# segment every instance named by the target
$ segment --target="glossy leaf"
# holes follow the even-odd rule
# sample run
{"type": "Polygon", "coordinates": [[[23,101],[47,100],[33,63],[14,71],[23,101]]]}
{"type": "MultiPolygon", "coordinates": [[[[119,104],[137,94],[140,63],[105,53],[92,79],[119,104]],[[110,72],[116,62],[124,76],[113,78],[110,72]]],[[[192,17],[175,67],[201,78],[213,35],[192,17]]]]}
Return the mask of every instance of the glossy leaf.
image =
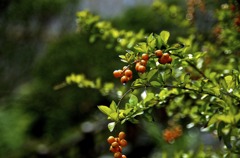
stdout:
{"type": "Polygon", "coordinates": [[[114,129],[116,125],[116,123],[115,122],[111,122],[109,123],[108,124],[108,128],[111,133],[114,129]]]}
{"type": "Polygon", "coordinates": [[[112,113],[112,110],[108,107],[103,105],[99,105],[101,106],[98,106],[98,108],[100,111],[108,116],[112,113]]]}

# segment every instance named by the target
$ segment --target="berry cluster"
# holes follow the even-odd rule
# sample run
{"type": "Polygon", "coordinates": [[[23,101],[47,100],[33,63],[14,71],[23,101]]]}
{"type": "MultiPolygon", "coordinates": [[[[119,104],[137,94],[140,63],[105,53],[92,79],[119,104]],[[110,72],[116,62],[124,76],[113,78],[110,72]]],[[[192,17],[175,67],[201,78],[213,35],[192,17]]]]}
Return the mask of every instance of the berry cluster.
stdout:
{"type": "Polygon", "coordinates": [[[119,78],[120,78],[121,83],[123,83],[123,84],[127,82],[132,79],[132,75],[133,75],[132,71],[126,66],[125,65],[121,71],[121,69],[117,70],[116,69],[113,73],[114,77],[119,78]]]}
{"type": "Polygon", "coordinates": [[[161,64],[165,64],[170,63],[172,62],[172,58],[170,57],[169,53],[163,53],[163,51],[161,50],[157,50],[156,49],[155,54],[158,58],[158,62],[161,64]]]}
{"type": "Polygon", "coordinates": [[[143,73],[147,70],[146,69],[147,62],[149,58],[148,54],[144,53],[144,55],[143,53],[140,61],[139,59],[136,63],[135,68],[137,72],[143,73]]]}
{"type": "Polygon", "coordinates": [[[127,146],[127,141],[125,140],[126,134],[124,132],[120,132],[118,135],[118,137],[110,136],[108,137],[107,142],[111,145],[109,150],[113,153],[114,153],[114,158],[127,158],[126,156],[122,154],[122,148],[127,146]]]}
{"type": "MultiPolygon", "coordinates": [[[[120,78],[121,83],[125,84],[126,83],[132,79],[133,72],[128,68],[132,65],[127,65],[129,66],[124,66],[123,69],[115,70],[114,70],[113,74],[115,78],[120,78]]],[[[140,59],[139,57],[134,63],[135,63],[135,70],[140,73],[145,73],[146,71],[146,69],[147,63],[150,57],[153,57],[152,55],[150,56],[146,53],[143,53],[140,59]]],[[[169,53],[163,53],[163,51],[161,50],[156,50],[155,53],[154,57],[156,57],[158,58],[158,62],[161,64],[165,64],[170,63],[172,62],[172,58],[170,57],[169,53]]]]}
{"type": "Polygon", "coordinates": [[[163,135],[164,140],[169,143],[173,142],[174,140],[182,135],[182,130],[181,126],[177,126],[175,127],[169,128],[164,130],[163,135]]]}

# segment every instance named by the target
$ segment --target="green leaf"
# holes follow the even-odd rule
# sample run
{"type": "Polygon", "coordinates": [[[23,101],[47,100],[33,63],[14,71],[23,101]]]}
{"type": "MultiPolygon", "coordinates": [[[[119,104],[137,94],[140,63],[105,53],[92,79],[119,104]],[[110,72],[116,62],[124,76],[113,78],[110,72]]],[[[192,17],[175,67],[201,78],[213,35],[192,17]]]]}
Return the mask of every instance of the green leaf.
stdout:
{"type": "Polygon", "coordinates": [[[169,38],[170,37],[170,33],[167,31],[162,31],[160,34],[161,39],[162,39],[164,44],[166,45],[169,38]]]}
{"type": "Polygon", "coordinates": [[[220,77],[219,80],[219,82],[222,88],[226,90],[227,90],[227,85],[226,80],[222,77],[220,77]]]}
{"type": "Polygon", "coordinates": [[[161,85],[161,83],[157,81],[151,81],[150,84],[151,86],[156,87],[160,87],[161,85]]]}
{"type": "Polygon", "coordinates": [[[108,116],[112,113],[112,110],[108,107],[103,105],[99,105],[101,106],[98,106],[98,108],[100,111],[108,116]]]}
{"type": "Polygon", "coordinates": [[[109,116],[112,120],[117,121],[119,120],[118,113],[116,112],[114,112],[109,115],[109,116]]]}
{"type": "Polygon", "coordinates": [[[144,53],[148,51],[147,44],[143,42],[140,43],[136,46],[134,48],[136,51],[144,53]]]}
{"type": "Polygon", "coordinates": [[[232,123],[233,121],[233,117],[235,116],[229,115],[219,115],[217,118],[217,119],[222,121],[226,123],[232,123]]]}
{"type": "Polygon", "coordinates": [[[147,93],[147,95],[145,99],[144,98],[144,103],[145,103],[152,100],[154,97],[155,96],[154,93],[147,93]]]}
{"type": "Polygon", "coordinates": [[[109,123],[108,124],[108,128],[111,133],[114,129],[116,125],[116,123],[115,122],[111,122],[109,123]]]}
{"type": "Polygon", "coordinates": [[[219,115],[216,114],[212,116],[208,122],[208,126],[209,126],[219,121],[218,118],[219,115]]]}
{"type": "Polygon", "coordinates": [[[130,96],[129,103],[132,105],[136,105],[138,102],[138,98],[134,95],[133,94],[130,96]]]}
{"type": "Polygon", "coordinates": [[[116,112],[117,110],[117,106],[115,102],[113,100],[110,105],[110,108],[112,112],[116,112]]]}
{"type": "Polygon", "coordinates": [[[129,119],[130,122],[134,124],[138,124],[139,122],[137,119],[133,118],[129,119]]]}
{"type": "Polygon", "coordinates": [[[154,34],[150,34],[147,39],[147,43],[150,48],[153,49],[156,47],[156,40],[154,36],[152,35],[154,34]]]}
{"type": "Polygon", "coordinates": [[[127,108],[129,109],[126,109],[122,112],[126,115],[127,115],[134,109],[132,108],[127,108]]]}
{"type": "Polygon", "coordinates": [[[147,74],[147,80],[150,81],[154,75],[158,72],[158,69],[154,69],[150,70],[147,74]]]}
{"type": "Polygon", "coordinates": [[[159,49],[161,49],[162,45],[163,45],[163,41],[161,37],[157,35],[156,38],[156,44],[159,49]]]}

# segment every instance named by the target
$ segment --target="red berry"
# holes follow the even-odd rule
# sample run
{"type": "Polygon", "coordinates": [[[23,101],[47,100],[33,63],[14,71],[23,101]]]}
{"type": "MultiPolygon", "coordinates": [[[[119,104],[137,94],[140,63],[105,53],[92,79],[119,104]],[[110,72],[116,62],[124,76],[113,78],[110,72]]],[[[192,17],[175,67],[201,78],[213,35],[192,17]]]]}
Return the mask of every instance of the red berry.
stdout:
{"type": "Polygon", "coordinates": [[[146,71],[146,67],[142,65],[141,65],[139,66],[138,67],[138,72],[143,73],[146,71]]]}
{"type": "Polygon", "coordinates": [[[114,154],[114,158],[122,158],[122,153],[121,152],[117,152],[114,154]]]}
{"type": "Polygon", "coordinates": [[[120,144],[119,142],[120,146],[124,147],[127,146],[127,141],[124,139],[120,140],[120,144]]]}
{"type": "Polygon", "coordinates": [[[113,73],[114,77],[117,78],[121,77],[122,76],[122,72],[124,71],[121,70],[115,70],[113,73]]]}
{"type": "Polygon", "coordinates": [[[144,53],[143,55],[142,53],[142,59],[147,61],[149,58],[148,54],[144,53]]]}
{"type": "Polygon", "coordinates": [[[109,136],[107,140],[109,144],[113,144],[111,143],[115,142],[115,138],[113,136],[109,136]]]}
{"type": "Polygon", "coordinates": [[[114,148],[115,148],[119,146],[118,142],[114,142],[110,145],[114,148]]]}
{"type": "Polygon", "coordinates": [[[156,56],[160,58],[160,56],[161,58],[163,54],[162,50],[156,50],[155,53],[156,56]]]}
{"type": "Polygon", "coordinates": [[[130,77],[131,77],[133,73],[132,72],[132,71],[128,69],[129,70],[127,70],[124,72],[125,76],[130,77]]]}
{"type": "Polygon", "coordinates": [[[141,65],[146,66],[147,64],[147,60],[143,60],[143,58],[140,62],[141,65]]]}
{"type": "Polygon", "coordinates": [[[125,132],[121,131],[121,133],[120,131],[118,136],[120,140],[125,138],[126,136],[125,132]]]}
{"type": "Polygon", "coordinates": [[[135,66],[135,70],[138,71],[138,69],[141,64],[140,62],[137,62],[135,66]]]}
{"type": "Polygon", "coordinates": [[[169,53],[164,53],[162,56],[162,58],[168,59],[169,57],[169,53]]]}
{"type": "Polygon", "coordinates": [[[122,76],[120,80],[122,84],[123,82],[123,84],[127,82],[128,82],[128,77],[126,76],[122,76]]]}
{"type": "Polygon", "coordinates": [[[172,61],[172,59],[169,55],[168,62],[169,63],[173,62],[172,61]]]}

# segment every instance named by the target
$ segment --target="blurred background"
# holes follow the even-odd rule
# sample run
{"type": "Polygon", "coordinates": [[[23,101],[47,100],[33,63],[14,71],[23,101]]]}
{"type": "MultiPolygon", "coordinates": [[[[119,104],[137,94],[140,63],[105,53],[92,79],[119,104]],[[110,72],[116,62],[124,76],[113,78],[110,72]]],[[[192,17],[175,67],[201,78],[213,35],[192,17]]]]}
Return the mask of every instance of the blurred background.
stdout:
{"type": "MultiPolygon", "coordinates": [[[[97,109],[97,105],[108,105],[113,98],[101,95],[96,89],[81,89],[75,86],[68,86],[55,91],[53,87],[63,82],[66,76],[72,73],[83,73],[90,79],[101,78],[103,82],[113,81],[112,71],[122,66],[114,49],[107,49],[104,40],[89,44],[88,35],[77,33],[76,12],[86,9],[106,20],[111,21],[116,28],[137,31],[143,28],[146,33],[158,33],[162,30],[169,30],[173,38],[179,36],[186,37],[197,32],[207,38],[215,23],[214,11],[225,1],[217,0],[211,2],[200,0],[196,1],[195,10],[189,9],[189,0],[162,0],[158,2],[164,6],[160,9],[154,7],[152,0],[20,0],[1,0],[0,5],[0,157],[13,158],[19,158],[23,157],[32,158],[105,158],[114,157],[108,152],[109,147],[106,140],[109,135],[116,135],[108,131],[106,117],[97,109]]],[[[129,158],[144,157],[161,157],[159,151],[164,150],[169,152],[186,150],[199,147],[202,143],[215,144],[215,141],[208,142],[213,136],[206,133],[201,135],[198,129],[192,128],[180,142],[170,145],[163,141],[160,127],[153,123],[140,125],[127,124],[116,131],[123,130],[127,132],[129,144],[125,151],[129,158]]]]}

